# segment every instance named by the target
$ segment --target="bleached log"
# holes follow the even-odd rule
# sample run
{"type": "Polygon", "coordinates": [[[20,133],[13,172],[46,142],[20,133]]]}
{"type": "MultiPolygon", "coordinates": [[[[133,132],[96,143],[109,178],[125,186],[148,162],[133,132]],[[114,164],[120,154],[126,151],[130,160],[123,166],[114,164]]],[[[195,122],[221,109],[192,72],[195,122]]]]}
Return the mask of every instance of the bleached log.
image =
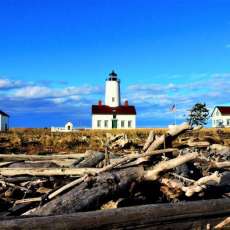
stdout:
{"type": "Polygon", "coordinates": [[[99,172],[100,169],[92,168],[0,168],[0,175],[9,176],[25,175],[40,176],[62,176],[67,175],[82,176],[86,174],[94,174],[98,172],[99,172]]]}
{"type": "Polygon", "coordinates": [[[165,143],[167,135],[168,136],[169,136],[173,137],[177,135],[178,135],[184,131],[189,129],[191,128],[189,124],[187,123],[183,123],[183,124],[171,127],[169,129],[166,134],[166,135],[164,134],[159,137],[156,137],[155,141],[153,141],[151,145],[149,147],[146,152],[150,152],[156,149],[160,146],[165,143]]]}
{"type": "Polygon", "coordinates": [[[42,200],[42,198],[40,197],[34,197],[36,198],[31,198],[16,200],[14,204],[15,205],[28,203],[39,202],[43,201],[42,200]]]}
{"type": "Polygon", "coordinates": [[[210,165],[212,165],[209,167],[213,168],[222,169],[220,168],[226,169],[230,169],[230,161],[226,161],[220,162],[212,161],[210,165]]]}
{"type": "Polygon", "coordinates": [[[193,147],[204,148],[210,146],[210,143],[207,141],[193,141],[189,140],[187,143],[187,144],[189,147],[193,147]]]}
{"type": "Polygon", "coordinates": [[[217,173],[219,172],[216,172],[208,176],[200,178],[198,181],[194,182],[194,184],[190,186],[186,187],[184,186],[182,189],[187,197],[191,197],[194,193],[198,193],[202,191],[205,187],[206,189],[206,185],[210,182],[217,184],[219,184],[221,180],[221,176],[217,173]]]}
{"type": "Polygon", "coordinates": [[[176,158],[166,161],[162,161],[156,165],[151,169],[149,169],[146,173],[144,177],[145,180],[157,180],[162,172],[172,169],[187,162],[195,159],[198,157],[198,153],[194,152],[190,153],[188,153],[184,155],[176,157],[176,158]]]}
{"type": "Polygon", "coordinates": [[[146,151],[152,143],[153,142],[155,137],[154,132],[155,131],[151,130],[147,139],[144,145],[143,150],[144,151],[146,151]]]}
{"type": "Polygon", "coordinates": [[[149,147],[146,152],[147,152],[147,153],[155,150],[161,145],[165,142],[165,135],[164,134],[160,136],[161,137],[156,136],[154,142],[152,142],[152,143],[149,147]]]}
{"type": "Polygon", "coordinates": [[[214,229],[222,229],[226,228],[227,229],[228,228],[229,230],[230,225],[229,227],[230,223],[230,217],[228,217],[222,221],[215,226],[214,229]]]}
{"type": "Polygon", "coordinates": [[[178,125],[170,127],[168,131],[167,132],[171,137],[172,135],[172,137],[177,135],[186,130],[191,129],[191,126],[187,123],[183,123],[180,125],[178,125]]]}
{"type": "Polygon", "coordinates": [[[34,155],[16,154],[0,154],[0,161],[23,161],[21,160],[32,161],[51,160],[68,159],[77,159],[85,156],[85,154],[69,154],[61,155],[57,154],[49,155],[34,155]]]}
{"type": "Polygon", "coordinates": [[[83,160],[78,164],[74,167],[79,168],[90,167],[94,167],[105,158],[105,154],[101,152],[93,151],[89,151],[87,155],[86,155],[84,160],[83,160]]]}

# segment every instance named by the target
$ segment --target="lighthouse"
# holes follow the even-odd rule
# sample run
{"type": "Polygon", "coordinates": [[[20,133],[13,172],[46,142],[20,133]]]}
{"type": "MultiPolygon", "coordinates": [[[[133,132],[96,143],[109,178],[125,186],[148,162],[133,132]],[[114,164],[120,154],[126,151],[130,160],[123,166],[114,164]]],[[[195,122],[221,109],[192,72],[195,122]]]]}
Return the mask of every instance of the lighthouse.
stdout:
{"type": "Polygon", "coordinates": [[[106,79],[105,86],[105,105],[112,107],[116,107],[120,106],[120,81],[117,77],[117,74],[113,71],[108,75],[110,76],[106,79]]]}
{"type": "Polygon", "coordinates": [[[120,90],[120,80],[114,70],[108,76],[105,81],[105,103],[99,100],[97,105],[92,105],[92,129],[127,129],[136,128],[136,111],[135,106],[130,105],[126,99],[122,105],[121,101],[120,90]]]}

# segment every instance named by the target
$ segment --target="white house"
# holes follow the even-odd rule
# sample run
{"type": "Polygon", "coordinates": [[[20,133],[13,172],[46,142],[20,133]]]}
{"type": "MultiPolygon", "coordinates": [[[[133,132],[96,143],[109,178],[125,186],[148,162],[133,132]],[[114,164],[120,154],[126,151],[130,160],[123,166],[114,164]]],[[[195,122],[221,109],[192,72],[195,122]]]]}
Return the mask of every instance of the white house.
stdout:
{"type": "Polygon", "coordinates": [[[213,110],[212,114],[211,112],[212,127],[230,127],[230,106],[216,106],[213,110]]]}
{"type": "Polygon", "coordinates": [[[75,132],[79,130],[75,128],[74,129],[73,123],[69,122],[67,122],[64,127],[51,127],[51,132],[75,132]]]}
{"type": "Polygon", "coordinates": [[[9,115],[2,111],[0,111],[0,131],[7,131],[9,128],[9,115]]]}
{"type": "Polygon", "coordinates": [[[121,105],[120,90],[120,81],[117,77],[117,75],[113,70],[109,75],[108,79],[106,79],[105,86],[105,105],[102,104],[102,101],[98,101],[98,105],[92,105],[92,129],[110,129],[114,128],[123,129],[136,128],[136,110],[134,106],[130,106],[126,100],[124,104],[125,105],[121,105]]]}

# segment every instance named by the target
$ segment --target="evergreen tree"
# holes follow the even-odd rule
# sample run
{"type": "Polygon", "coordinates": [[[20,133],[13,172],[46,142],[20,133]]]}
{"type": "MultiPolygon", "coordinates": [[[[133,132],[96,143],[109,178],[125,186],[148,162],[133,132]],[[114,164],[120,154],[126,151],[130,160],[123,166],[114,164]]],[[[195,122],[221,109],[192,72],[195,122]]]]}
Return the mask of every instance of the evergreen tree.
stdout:
{"type": "Polygon", "coordinates": [[[206,125],[209,115],[209,110],[207,108],[205,103],[196,103],[192,108],[188,116],[187,121],[188,121],[190,125],[194,126],[195,125],[206,125]]]}

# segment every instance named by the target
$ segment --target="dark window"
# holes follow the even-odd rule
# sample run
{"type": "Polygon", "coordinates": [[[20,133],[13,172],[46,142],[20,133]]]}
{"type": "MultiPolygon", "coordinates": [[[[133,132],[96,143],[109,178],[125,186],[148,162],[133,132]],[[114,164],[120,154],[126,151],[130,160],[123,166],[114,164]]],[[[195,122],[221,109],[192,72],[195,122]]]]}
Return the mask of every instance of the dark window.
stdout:
{"type": "Polygon", "coordinates": [[[132,123],[131,119],[129,122],[128,120],[128,128],[131,128],[132,124],[132,123]]]}
{"type": "Polygon", "coordinates": [[[104,123],[104,127],[107,128],[108,126],[108,120],[105,120],[104,123]]]}
{"type": "Polygon", "coordinates": [[[115,100],[115,97],[112,97],[112,102],[116,101],[115,100]]]}
{"type": "Polygon", "coordinates": [[[97,127],[101,127],[101,120],[97,120],[97,127]]]}
{"type": "Polygon", "coordinates": [[[124,128],[125,124],[125,121],[122,120],[121,123],[121,128],[124,128]]]}

